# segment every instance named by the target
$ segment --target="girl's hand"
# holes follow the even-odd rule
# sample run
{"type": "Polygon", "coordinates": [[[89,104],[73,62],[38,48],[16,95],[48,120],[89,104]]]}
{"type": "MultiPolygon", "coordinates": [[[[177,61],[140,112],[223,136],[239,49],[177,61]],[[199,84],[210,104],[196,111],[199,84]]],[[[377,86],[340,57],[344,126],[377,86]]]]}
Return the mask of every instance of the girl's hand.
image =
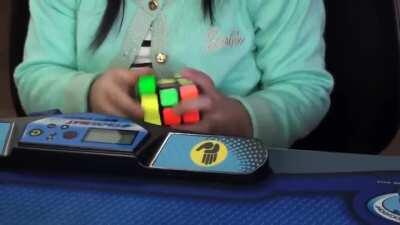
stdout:
{"type": "Polygon", "coordinates": [[[137,119],[142,119],[144,115],[140,103],[134,100],[135,85],[137,80],[140,75],[151,73],[154,72],[149,68],[145,68],[143,69],[137,69],[133,71],[121,69],[113,69],[106,72],[94,81],[90,90],[89,99],[89,106],[91,112],[101,113],[137,119]]]}
{"type": "Polygon", "coordinates": [[[192,125],[187,125],[173,126],[177,129],[195,132],[208,133],[222,135],[252,137],[252,127],[251,120],[248,113],[242,104],[236,100],[225,96],[216,90],[212,80],[205,73],[191,69],[186,69],[181,72],[183,77],[190,80],[199,87],[201,94],[198,99],[183,101],[174,108],[175,112],[182,115],[185,112],[196,109],[200,111],[201,115],[201,119],[199,123],[192,125]]]}

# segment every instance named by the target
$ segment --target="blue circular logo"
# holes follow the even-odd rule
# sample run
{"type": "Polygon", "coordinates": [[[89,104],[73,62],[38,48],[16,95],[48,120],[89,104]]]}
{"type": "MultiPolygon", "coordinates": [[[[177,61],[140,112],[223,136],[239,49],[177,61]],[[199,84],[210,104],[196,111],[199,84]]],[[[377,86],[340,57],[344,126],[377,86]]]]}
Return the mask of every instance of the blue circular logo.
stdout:
{"type": "Polygon", "coordinates": [[[368,209],[373,213],[381,217],[395,222],[400,223],[400,198],[398,193],[390,193],[392,194],[387,194],[379,196],[374,198],[368,202],[368,209]]]}

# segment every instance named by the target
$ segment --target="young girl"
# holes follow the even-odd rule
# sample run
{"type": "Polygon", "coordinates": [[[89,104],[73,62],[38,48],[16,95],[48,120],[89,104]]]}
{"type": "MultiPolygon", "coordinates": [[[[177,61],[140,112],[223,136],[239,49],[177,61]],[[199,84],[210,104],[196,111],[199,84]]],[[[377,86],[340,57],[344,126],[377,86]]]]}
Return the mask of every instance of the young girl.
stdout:
{"type": "Polygon", "coordinates": [[[322,0],[30,0],[31,19],[26,44],[24,60],[14,73],[21,100],[26,111],[31,112],[57,108],[65,113],[90,111],[141,119],[144,115],[139,103],[132,96],[138,76],[151,72],[163,77],[179,73],[196,83],[202,92],[198,100],[182,102],[174,109],[178,114],[195,108],[202,112],[201,123],[181,126],[175,128],[191,131],[226,135],[253,136],[262,139],[267,146],[288,147],[296,140],[303,137],[316,127],[327,111],[330,103],[329,96],[333,83],[331,76],[324,70],[324,9],[322,0]]]}

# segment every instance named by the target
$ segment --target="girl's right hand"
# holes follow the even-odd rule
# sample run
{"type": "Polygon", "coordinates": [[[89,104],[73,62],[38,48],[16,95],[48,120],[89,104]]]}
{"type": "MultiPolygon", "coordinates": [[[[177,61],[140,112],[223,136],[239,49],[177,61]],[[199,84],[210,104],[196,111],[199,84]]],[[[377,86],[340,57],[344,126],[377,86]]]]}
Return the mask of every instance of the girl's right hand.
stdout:
{"type": "Polygon", "coordinates": [[[135,87],[137,80],[140,75],[153,73],[152,69],[148,68],[144,68],[142,69],[136,69],[133,71],[122,69],[113,69],[106,72],[94,81],[91,87],[89,95],[89,106],[91,112],[107,114],[124,117],[138,119],[143,119],[144,115],[143,111],[139,102],[134,99],[135,87]]]}

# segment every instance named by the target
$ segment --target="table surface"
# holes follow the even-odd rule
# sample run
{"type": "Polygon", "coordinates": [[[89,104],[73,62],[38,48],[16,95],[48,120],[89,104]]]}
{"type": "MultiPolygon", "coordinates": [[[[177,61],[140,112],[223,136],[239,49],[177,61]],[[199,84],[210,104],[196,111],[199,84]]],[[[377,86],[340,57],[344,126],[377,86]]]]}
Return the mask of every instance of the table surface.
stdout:
{"type": "Polygon", "coordinates": [[[269,164],[274,173],[255,183],[241,184],[229,184],[221,180],[217,182],[210,182],[168,177],[146,177],[138,175],[124,175],[77,171],[59,171],[55,170],[37,171],[19,168],[0,169],[0,225],[38,224],[42,225],[55,224],[186,224],[307,224],[390,224],[391,222],[380,217],[369,211],[367,205],[370,200],[382,195],[398,192],[400,183],[400,157],[390,157],[282,149],[269,149],[269,164]]]}
{"type": "Polygon", "coordinates": [[[400,181],[400,173],[357,173],[278,175],[272,175],[257,183],[240,185],[167,179],[160,180],[152,178],[107,176],[103,175],[96,176],[84,174],[59,174],[53,171],[47,173],[12,170],[0,172],[0,224],[39,224],[43,225],[52,224],[183,224],[328,224],[391,224],[368,211],[366,203],[371,199],[382,194],[397,193],[398,187],[395,182],[400,181]]]}

